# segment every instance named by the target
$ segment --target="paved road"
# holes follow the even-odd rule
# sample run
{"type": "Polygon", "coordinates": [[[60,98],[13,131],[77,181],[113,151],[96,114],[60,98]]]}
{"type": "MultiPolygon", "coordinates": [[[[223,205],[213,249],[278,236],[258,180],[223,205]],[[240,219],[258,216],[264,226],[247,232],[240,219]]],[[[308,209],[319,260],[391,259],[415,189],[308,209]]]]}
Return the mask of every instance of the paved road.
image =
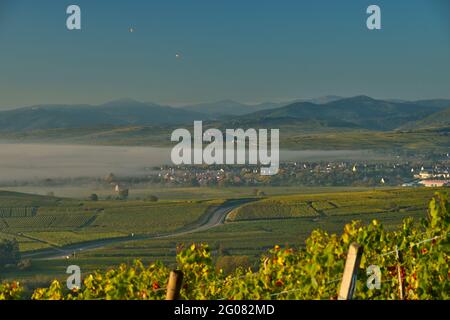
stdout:
{"type": "Polygon", "coordinates": [[[213,209],[196,222],[174,232],[166,234],[140,235],[98,240],[56,248],[54,247],[37,251],[32,253],[22,255],[23,258],[32,259],[45,260],[66,259],[67,257],[82,251],[82,252],[102,248],[109,245],[132,241],[156,239],[164,239],[193,233],[210,229],[218,226],[224,223],[226,217],[231,211],[248,202],[254,201],[254,199],[237,199],[235,200],[228,200],[220,206],[213,209]]]}

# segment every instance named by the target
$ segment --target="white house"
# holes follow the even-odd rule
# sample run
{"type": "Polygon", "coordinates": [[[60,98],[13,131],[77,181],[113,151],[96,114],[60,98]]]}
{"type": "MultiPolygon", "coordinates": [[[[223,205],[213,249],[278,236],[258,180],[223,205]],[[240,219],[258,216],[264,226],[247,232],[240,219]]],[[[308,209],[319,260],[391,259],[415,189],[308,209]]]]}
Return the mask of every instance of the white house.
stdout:
{"type": "Polygon", "coordinates": [[[418,183],[426,187],[438,187],[449,186],[450,184],[450,180],[423,180],[418,183]]]}

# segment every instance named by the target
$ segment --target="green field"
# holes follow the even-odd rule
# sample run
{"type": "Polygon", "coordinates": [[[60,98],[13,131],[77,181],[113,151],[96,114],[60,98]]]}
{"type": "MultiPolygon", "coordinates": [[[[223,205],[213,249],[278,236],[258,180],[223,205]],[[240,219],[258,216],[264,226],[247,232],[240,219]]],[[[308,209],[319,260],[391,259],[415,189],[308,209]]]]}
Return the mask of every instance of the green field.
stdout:
{"type": "MultiPolygon", "coordinates": [[[[195,242],[208,243],[213,251],[213,256],[245,256],[256,266],[259,255],[275,245],[303,246],[305,240],[312,230],[320,228],[335,233],[340,233],[344,225],[353,220],[368,222],[378,218],[388,229],[398,226],[405,217],[413,217],[417,220],[426,216],[428,201],[438,189],[419,188],[407,189],[346,190],[325,188],[311,193],[304,192],[282,196],[283,188],[270,190],[274,195],[242,206],[231,213],[225,224],[208,230],[160,239],[142,239],[110,244],[94,250],[81,251],[69,260],[62,259],[50,260],[32,260],[32,266],[24,270],[12,270],[3,274],[3,278],[20,279],[31,284],[43,283],[54,278],[64,279],[67,265],[78,264],[85,274],[97,269],[105,269],[138,259],[147,262],[158,260],[174,265],[177,245],[195,242]]],[[[58,246],[100,239],[126,236],[132,233],[141,234],[164,233],[182,228],[201,218],[209,208],[215,207],[223,203],[223,198],[216,200],[165,200],[155,203],[144,201],[100,201],[96,202],[20,195],[3,192],[1,196],[0,203],[18,207],[19,203],[41,206],[34,217],[1,218],[10,228],[1,227],[0,238],[18,238],[22,250],[33,250],[45,247],[58,246]]]]}
{"type": "Polygon", "coordinates": [[[393,189],[391,190],[382,190],[364,191],[348,193],[349,192],[326,193],[314,195],[299,195],[277,196],[262,200],[256,203],[247,204],[233,211],[228,217],[228,221],[254,220],[269,219],[311,217],[348,216],[355,218],[368,214],[372,214],[376,217],[387,214],[409,214],[424,213],[430,198],[431,193],[429,189],[393,189]]]}
{"type": "Polygon", "coordinates": [[[251,257],[255,257],[275,244],[286,244],[294,246],[302,246],[304,240],[312,230],[321,228],[330,232],[340,232],[345,224],[353,220],[359,220],[369,222],[374,219],[381,220],[389,229],[399,225],[404,218],[411,217],[419,219],[426,216],[427,208],[430,199],[436,190],[424,189],[402,189],[328,193],[320,194],[308,194],[285,196],[275,196],[245,205],[230,214],[226,224],[207,231],[161,240],[148,240],[125,243],[83,254],[82,257],[92,261],[97,259],[105,261],[111,259],[116,261],[133,257],[138,257],[146,261],[158,259],[168,262],[173,262],[176,245],[180,243],[203,242],[207,243],[214,249],[230,255],[247,255],[251,257]],[[325,215],[316,214],[307,203],[311,203],[313,208],[320,208],[325,211],[325,215]],[[296,210],[300,211],[305,209],[305,213],[297,214],[296,210]],[[275,205],[279,202],[283,202],[278,209],[275,205]],[[242,219],[244,213],[249,215],[242,219]],[[332,199],[329,203],[326,199],[332,199]]]}
{"type": "Polygon", "coordinates": [[[364,130],[324,132],[316,133],[299,133],[293,127],[291,131],[287,130],[284,131],[284,137],[280,143],[283,148],[292,149],[297,149],[299,145],[303,150],[348,150],[361,149],[384,150],[412,150],[419,153],[428,152],[446,152],[450,144],[450,139],[438,129],[411,131],[368,131],[364,130]]]}
{"type": "MultiPolygon", "coordinates": [[[[146,187],[135,186],[130,192],[129,199],[134,200],[138,199],[143,199],[149,195],[155,195],[161,200],[186,200],[190,201],[195,200],[226,199],[233,198],[252,197],[254,194],[255,187],[200,187],[160,187],[144,186],[146,187]]],[[[55,187],[37,186],[23,186],[19,187],[9,187],[2,189],[6,191],[39,195],[45,195],[52,191],[56,197],[60,197],[82,199],[87,199],[92,193],[96,193],[100,198],[105,198],[109,196],[115,196],[115,193],[111,191],[111,188],[93,188],[89,186],[62,186],[55,189],[55,187]]],[[[372,190],[372,188],[364,187],[318,187],[286,186],[282,188],[278,187],[265,186],[259,189],[269,196],[276,195],[299,194],[310,194],[331,192],[344,191],[357,191],[372,190]]]]}
{"type": "Polygon", "coordinates": [[[81,242],[119,237],[125,237],[131,234],[142,235],[165,233],[177,230],[198,220],[206,213],[209,208],[219,205],[223,200],[173,201],[165,201],[153,202],[140,200],[124,201],[113,200],[109,201],[87,201],[21,194],[8,192],[0,192],[0,208],[9,215],[0,215],[0,238],[15,238],[19,241],[20,251],[27,251],[52,247],[58,247],[81,242]],[[29,216],[14,214],[16,211],[21,213],[25,207],[37,207],[35,215],[29,216]],[[13,214],[9,214],[11,210],[13,214]]]}
{"type": "MultiPolygon", "coordinates": [[[[303,123],[277,124],[281,132],[280,145],[282,149],[299,150],[358,150],[362,149],[383,150],[412,150],[416,152],[423,152],[438,151],[447,152],[450,142],[447,135],[441,133],[448,130],[448,127],[442,127],[413,130],[374,131],[363,129],[336,128],[318,127],[315,122],[303,123]]],[[[28,143],[52,143],[126,146],[158,146],[162,147],[173,146],[169,138],[172,131],[177,128],[168,126],[160,127],[132,126],[134,127],[86,128],[52,129],[10,133],[2,133],[0,137],[2,141],[28,143]]],[[[223,123],[212,123],[204,126],[208,128],[211,126],[220,128],[223,123]]],[[[239,124],[245,128],[246,124],[239,124]]],[[[252,124],[254,128],[259,127],[252,124]]]]}

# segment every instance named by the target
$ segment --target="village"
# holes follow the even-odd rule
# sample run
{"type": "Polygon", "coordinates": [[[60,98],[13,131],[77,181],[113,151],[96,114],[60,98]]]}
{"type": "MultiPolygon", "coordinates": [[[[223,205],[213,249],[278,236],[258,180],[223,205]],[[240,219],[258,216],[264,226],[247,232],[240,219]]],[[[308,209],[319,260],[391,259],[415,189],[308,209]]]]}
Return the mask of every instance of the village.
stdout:
{"type": "Polygon", "coordinates": [[[258,166],[240,165],[219,165],[213,166],[199,165],[195,166],[187,165],[172,166],[168,165],[159,167],[145,168],[150,173],[143,177],[128,178],[124,177],[116,177],[111,184],[116,193],[127,192],[136,184],[147,184],[165,186],[201,187],[213,186],[222,187],[255,186],[345,186],[368,187],[386,186],[417,187],[435,187],[450,186],[450,165],[446,162],[439,162],[429,166],[407,162],[383,163],[327,162],[285,162],[280,165],[279,173],[274,176],[261,176],[258,166]]]}
{"type": "MultiPolygon", "coordinates": [[[[58,189],[68,185],[77,187],[81,189],[104,190],[103,195],[108,199],[123,200],[136,197],[134,190],[152,187],[170,188],[175,187],[251,187],[262,192],[262,187],[296,187],[398,187],[402,188],[427,187],[450,187],[450,162],[447,158],[436,161],[421,162],[399,161],[386,161],[380,162],[358,161],[281,162],[278,175],[266,176],[260,174],[260,167],[256,165],[166,165],[142,168],[141,174],[129,175],[110,173],[106,176],[69,178],[51,178],[35,180],[6,182],[0,185],[4,187],[21,187],[42,188],[49,195],[59,194],[58,189]]],[[[92,194],[93,200],[98,196],[92,194]]]]}

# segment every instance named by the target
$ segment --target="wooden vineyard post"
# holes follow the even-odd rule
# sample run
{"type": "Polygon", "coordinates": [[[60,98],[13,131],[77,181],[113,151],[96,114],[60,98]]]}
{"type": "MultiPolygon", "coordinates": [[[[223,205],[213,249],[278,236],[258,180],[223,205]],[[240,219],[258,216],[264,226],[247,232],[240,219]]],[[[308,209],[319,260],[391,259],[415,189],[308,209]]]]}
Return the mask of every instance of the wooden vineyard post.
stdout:
{"type": "Polygon", "coordinates": [[[399,252],[398,247],[399,246],[395,246],[396,255],[397,263],[397,273],[399,285],[399,298],[400,300],[404,300],[404,292],[402,274],[402,268],[403,258],[401,253],[399,252]]]}
{"type": "Polygon", "coordinates": [[[352,243],[349,248],[346,261],[345,266],[338,297],[338,300],[351,300],[353,296],[354,291],[356,284],[357,276],[357,272],[359,267],[362,254],[363,250],[361,246],[356,243],[352,243]]]}
{"type": "Polygon", "coordinates": [[[167,288],[166,296],[166,300],[178,300],[180,297],[180,292],[182,285],[183,278],[183,274],[182,271],[177,270],[170,272],[169,280],[167,288]]]}

